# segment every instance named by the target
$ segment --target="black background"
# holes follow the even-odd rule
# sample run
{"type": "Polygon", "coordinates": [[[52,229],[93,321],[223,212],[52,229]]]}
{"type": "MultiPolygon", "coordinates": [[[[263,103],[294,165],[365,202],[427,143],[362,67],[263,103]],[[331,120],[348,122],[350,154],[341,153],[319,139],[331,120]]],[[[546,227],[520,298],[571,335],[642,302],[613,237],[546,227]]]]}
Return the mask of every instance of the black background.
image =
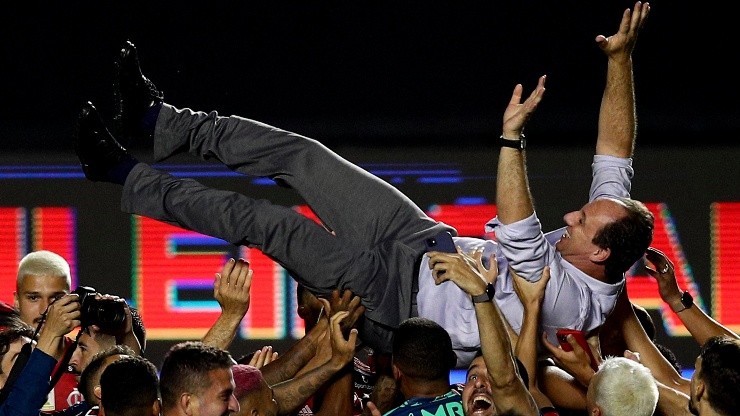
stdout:
{"type": "MultiPolygon", "coordinates": [[[[360,163],[388,161],[454,161],[485,183],[465,181],[472,189],[450,189],[451,194],[482,194],[493,201],[494,147],[490,141],[500,134],[502,112],[516,83],[523,83],[528,94],[541,74],[548,74],[546,97],[528,125],[533,190],[543,221],[547,230],[560,226],[562,213],[584,204],[588,187],[590,151],[595,141],[598,108],[603,87],[606,61],[593,38],[615,33],[623,10],[634,5],[631,1],[353,1],[304,2],[294,1],[73,1],[4,3],[0,18],[0,160],[5,164],[57,162],[77,163],[71,148],[75,119],[84,100],[92,100],[107,120],[112,119],[113,64],[118,50],[127,38],[137,44],[144,72],[164,91],[166,101],[176,106],[246,116],[313,137],[336,149],[351,146],[350,160],[360,163]],[[571,193],[570,170],[577,168],[584,185],[571,193]]],[[[651,2],[652,13],[634,52],[639,128],[635,198],[668,203],[676,217],[684,249],[706,300],[711,298],[711,275],[709,207],[713,201],[739,201],[737,188],[739,123],[734,14],[725,3],[696,3],[660,0],[651,2]]],[[[130,241],[119,236],[130,234],[130,216],[119,211],[117,186],[73,180],[66,189],[55,182],[42,185],[13,181],[3,186],[3,206],[79,205],[81,282],[127,296],[130,289],[130,241]]],[[[417,203],[447,202],[445,186],[432,189],[411,187],[402,189],[417,203]]],[[[691,366],[698,350],[686,337],[666,341],[680,354],[681,363],[691,366]]],[[[171,343],[151,343],[150,357],[158,357],[171,343]]],[[[241,352],[252,351],[265,343],[253,341],[235,346],[241,352]]],[[[239,189],[243,183],[213,184],[239,189]]]]}
{"type": "MultiPolygon", "coordinates": [[[[479,147],[500,134],[501,114],[515,84],[522,82],[528,94],[540,74],[548,74],[548,93],[528,128],[531,146],[591,146],[594,141],[598,107],[605,71],[605,58],[593,40],[597,34],[615,34],[623,10],[634,5],[629,1],[515,1],[511,2],[409,1],[215,1],[204,2],[162,1],[28,1],[4,3],[0,27],[2,38],[0,150],[70,151],[75,117],[84,101],[92,100],[108,120],[112,117],[113,62],[122,43],[128,38],[138,46],[144,71],[165,93],[166,101],[178,106],[246,116],[314,137],[329,145],[479,147]]],[[[642,32],[634,55],[641,146],[664,146],[685,140],[695,145],[734,144],[738,131],[737,66],[731,41],[734,22],[724,3],[654,2],[648,24],[642,32]]]]}

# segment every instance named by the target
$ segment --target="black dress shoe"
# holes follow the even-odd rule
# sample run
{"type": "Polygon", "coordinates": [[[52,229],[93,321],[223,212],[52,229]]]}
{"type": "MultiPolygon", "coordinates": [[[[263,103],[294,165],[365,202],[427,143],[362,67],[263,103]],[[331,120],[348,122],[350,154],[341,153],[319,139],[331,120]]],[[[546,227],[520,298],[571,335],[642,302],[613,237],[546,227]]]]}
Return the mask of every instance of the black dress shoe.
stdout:
{"type": "Polygon", "coordinates": [[[123,136],[127,140],[143,138],[151,138],[154,128],[148,129],[142,127],[143,120],[148,109],[163,102],[163,95],[149,79],[144,76],[140,68],[137,50],[133,43],[127,41],[120,51],[119,58],[116,64],[117,73],[114,82],[114,88],[116,112],[114,118],[119,135],[123,136]]]}
{"type": "Polygon", "coordinates": [[[74,146],[85,176],[92,181],[99,181],[112,182],[110,175],[111,170],[117,166],[132,159],[125,148],[120,145],[107,129],[93,104],[88,101],[83,107],[78,117],[74,146]]]}

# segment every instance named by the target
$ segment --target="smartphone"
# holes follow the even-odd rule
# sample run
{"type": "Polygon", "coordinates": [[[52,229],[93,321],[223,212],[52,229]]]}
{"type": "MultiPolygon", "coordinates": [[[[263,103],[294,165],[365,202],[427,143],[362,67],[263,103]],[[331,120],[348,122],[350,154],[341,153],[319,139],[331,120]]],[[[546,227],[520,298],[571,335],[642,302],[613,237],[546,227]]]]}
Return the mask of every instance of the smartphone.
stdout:
{"type": "Polygon", "coordinates": [[[578,343],[585,351],[589,358],[591,368],[595,371],[599,371],[591,349],[586,339],[584,331],[565,328],[559,328],[556,332],[557,339],[561,347],[564,351],[572,351],[573,349],[567,339],[567,335],[573,335],[578,343]]]}
{"type": "Polygon", "coordinates": [[[433,237],[425,239],[425,243],[427,251],[434,251],[450,253],[457,253],[457,249],[452,236],[449,231],[443,231],[433,237]]]}

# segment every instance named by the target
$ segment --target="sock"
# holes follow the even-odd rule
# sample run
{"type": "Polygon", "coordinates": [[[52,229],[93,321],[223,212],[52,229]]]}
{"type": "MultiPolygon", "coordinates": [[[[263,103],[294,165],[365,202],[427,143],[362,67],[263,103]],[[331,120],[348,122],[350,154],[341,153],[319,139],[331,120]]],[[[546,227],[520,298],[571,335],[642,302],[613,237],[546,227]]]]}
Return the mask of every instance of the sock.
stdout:
{"type": "Polygon", "coordinates": [[[156,126],[156,122],[158,118],[163,102],[158,102],[153,105],[147,109],[142,118],[140,125],[142,131],[149,135],[153,135],[156,126]]]}
{"type": "Polygon", "coordinates": [[[134,157],[128,154],[126,154],[119,162],[106,172],[106,178],[109,182],[117,184],[124,185],[127,177],[135,165],[140,162],[134,157]]]}

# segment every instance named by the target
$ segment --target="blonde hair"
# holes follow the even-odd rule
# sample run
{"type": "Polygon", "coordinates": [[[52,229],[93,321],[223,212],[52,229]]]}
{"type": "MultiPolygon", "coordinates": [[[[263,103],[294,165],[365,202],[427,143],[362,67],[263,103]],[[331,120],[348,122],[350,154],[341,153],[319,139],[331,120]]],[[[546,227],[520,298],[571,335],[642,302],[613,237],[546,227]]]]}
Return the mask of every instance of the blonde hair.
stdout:
{"type": "Polygon", "coordinates": [[[26,275],[37,276],[53,276],[64,277],[68,286],[71,286],[71,272],[69,263],[63,257],[56,253],[46,250],[40,250],[31,252],[24,256],[19,263],[17,275],[17,285],[19,285],[26,275]]]}

